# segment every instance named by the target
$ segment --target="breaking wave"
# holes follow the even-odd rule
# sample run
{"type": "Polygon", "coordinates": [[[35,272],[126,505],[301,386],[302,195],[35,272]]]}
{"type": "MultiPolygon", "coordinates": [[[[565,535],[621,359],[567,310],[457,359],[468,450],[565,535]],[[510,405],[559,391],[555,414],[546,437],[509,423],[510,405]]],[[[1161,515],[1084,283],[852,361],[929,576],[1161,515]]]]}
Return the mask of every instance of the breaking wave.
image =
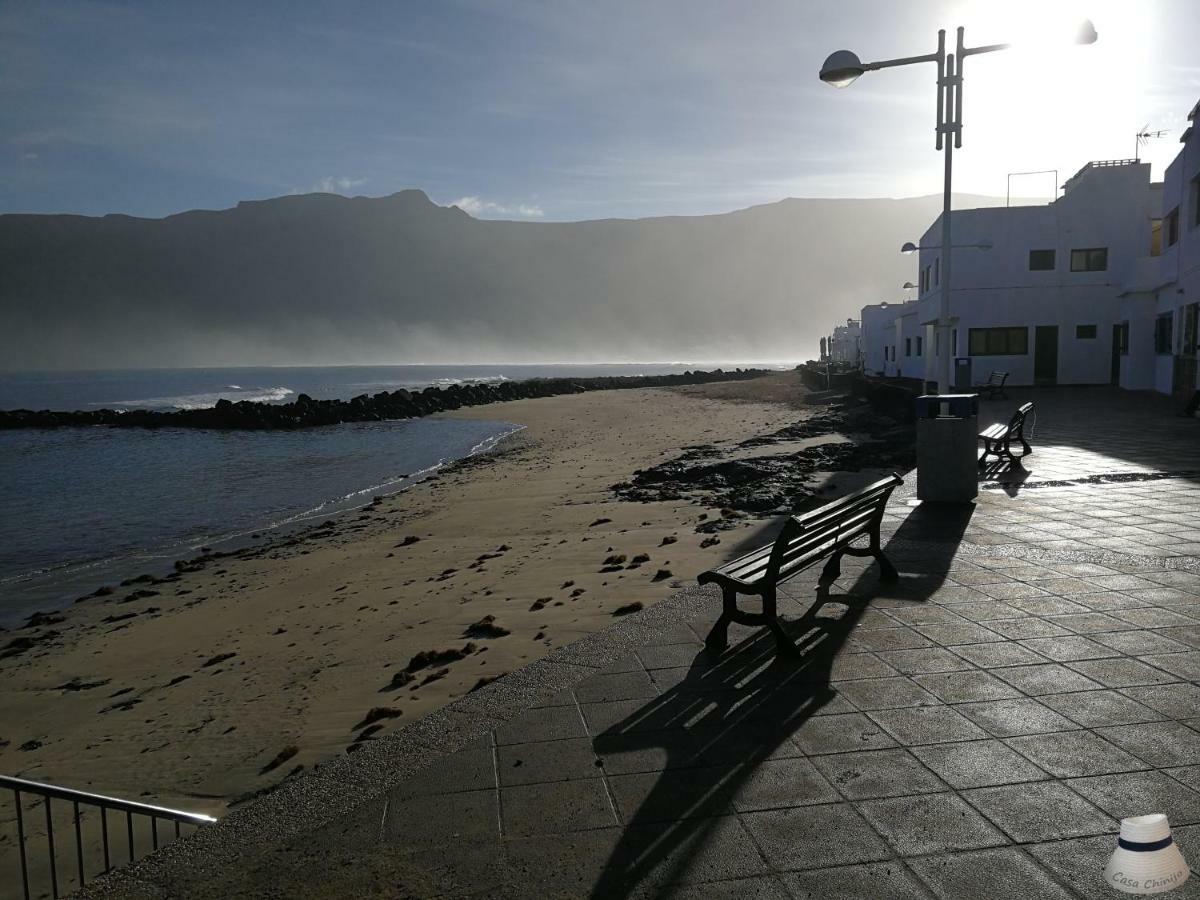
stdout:
{"type": "Polygon", "coordinates": [[[229,385],[227,389],[215,392],[173,396],[111,401],[92,403],[92,406],[119,409],[195,410],[214,407],[219,400],[226,399],[232,402],[248,401],[255,402],[276,403],[285,401],[295,393],[292,389],[285,387],[242,388],[236,385],[229,385]]]}

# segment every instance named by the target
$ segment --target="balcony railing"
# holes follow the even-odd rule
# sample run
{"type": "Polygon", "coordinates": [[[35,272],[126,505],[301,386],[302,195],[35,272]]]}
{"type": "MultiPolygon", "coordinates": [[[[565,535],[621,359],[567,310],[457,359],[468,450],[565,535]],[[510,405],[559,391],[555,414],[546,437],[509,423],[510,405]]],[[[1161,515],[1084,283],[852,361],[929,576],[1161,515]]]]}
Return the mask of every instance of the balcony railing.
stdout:
{"type": "MultiPolygon", "coordinates": [[[[18,850],[22,896],[30,900],[32,876],[22,795],[40,796],[45,818],[45,854],[40,860],[48,876],[51,895],[57,899],[60,887],[54,816],[51,804],[55,800],[69,803],[74,835],[74,860],[77,878],[76,888],[88,881],[85,843],[84,810],[98,810],[99,818],[88,822],[86,843],[93,844],[98,836],[102,849],[103,873],[123,863],[117,860],[124,856],[127,863],[160,847],[159,821],[173,823],[173,829],[168,828],[167,840],[180,837],[184,826],[194,829],[216,822],[211,816],[176,810],[0,775],[0,789],[12,790],[15,808],[16,840],[18,850]],[[109,812],[116,813],[117,823],[124,816],[124,852],[118,847],[119,833],[110,839],[109,812]],[[149,821],[150,848],[145,847],[144,833],[140,841],[135,840],[135,818],[149,821]]],[[[10,896],[7,890],[0,890],[0,894],[10,896]]]]}

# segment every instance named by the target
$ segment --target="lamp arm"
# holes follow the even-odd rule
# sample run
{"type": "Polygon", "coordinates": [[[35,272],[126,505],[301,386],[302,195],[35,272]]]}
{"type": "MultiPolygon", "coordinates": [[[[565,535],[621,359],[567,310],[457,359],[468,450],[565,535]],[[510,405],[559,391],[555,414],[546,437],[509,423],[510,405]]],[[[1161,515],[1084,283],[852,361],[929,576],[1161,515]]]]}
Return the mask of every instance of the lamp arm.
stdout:
{"type": "Polygon", "coordinates": [[[909,57],[886,60],[861,64],[864,71],[873,71],[888,68],[928,62],[935,62],[939,61],[939,54],[933,53],[920,56],[909,57]]]}
{"type": "Polygon", "coordinates": [[[998,43],[1000,44],[985,45],[972,48],[963,48],[960,52],[962,56],[970,56],[1006,50],[1012,47],[1012,43],[998,43]]]}

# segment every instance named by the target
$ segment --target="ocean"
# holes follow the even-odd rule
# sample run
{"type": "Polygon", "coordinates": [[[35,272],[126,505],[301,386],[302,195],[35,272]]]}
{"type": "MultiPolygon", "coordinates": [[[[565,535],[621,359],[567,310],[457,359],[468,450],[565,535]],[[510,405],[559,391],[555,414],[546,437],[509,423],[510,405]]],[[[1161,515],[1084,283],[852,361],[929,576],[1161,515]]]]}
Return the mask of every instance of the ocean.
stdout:
{"type": "MultiPolygon", "coordinates": [[[[0,625],[11,626],[36,611],[58,608],[99,586],[146,571],[166,571],[175,559],[196,554],[201,547],[231,546],[253,534],[325,517],[370,502],[373,496],[399,491],[451,461],[485,450],[518,428],[509,422],[429,418],[391,422],[350,424],[290,432],[113,429],[104,427],[0,431],[0,625]]],[[[670,364],[250,368],[0,373],[0,409],[185,409],[212,406],[220,399],[283,403],[302,393],[321,399],[447,384],[571,376],[666,374],[705,366],[670,364]]]]}

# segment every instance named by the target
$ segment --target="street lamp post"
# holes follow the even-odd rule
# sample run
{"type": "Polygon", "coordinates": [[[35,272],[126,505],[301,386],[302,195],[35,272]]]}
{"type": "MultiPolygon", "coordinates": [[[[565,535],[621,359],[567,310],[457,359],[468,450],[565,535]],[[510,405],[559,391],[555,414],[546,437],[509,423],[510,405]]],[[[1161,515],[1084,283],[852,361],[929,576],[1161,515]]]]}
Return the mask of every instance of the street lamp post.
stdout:
{"type": "MultiPolygon", "coordinates": [[[[837,50],[826,59],[819,73],[821,80],[839,88],[845,88],[867,71],[931,62],[938,66],[937,99],[936,149],[944,152],[944,178],[941,247],[951,249],[951,198],[953,149],[961,147],[963,65],[967,57],[1008,49],[1012,45],[1005,43],[967,48],[964,44],[964,27],[958,27],[955,53],[946,53],[945,30],[939,30],[937,51],[931,54],[865,63],[851,50],[837,50]]],[[[949,338],[950,321],[951,251],[946,251],[942,260],[940,306],[937,327],[939,393],[949,393],[951,377],[949,338]]],[[[1091,22],[1084,20],[1076,36],[1075,43],[1090,45],[1098,36],[1091,22]]]]}

